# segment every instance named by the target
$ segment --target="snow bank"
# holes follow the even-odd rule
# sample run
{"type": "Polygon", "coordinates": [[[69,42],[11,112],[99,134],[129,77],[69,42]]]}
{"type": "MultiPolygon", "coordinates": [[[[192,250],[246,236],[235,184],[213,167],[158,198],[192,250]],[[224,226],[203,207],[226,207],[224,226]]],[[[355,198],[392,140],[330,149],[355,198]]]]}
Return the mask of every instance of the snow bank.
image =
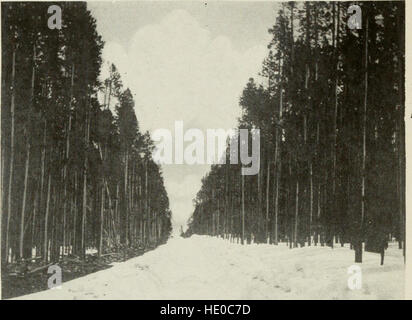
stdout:
{"type": "Polygon", "coordinates": [[[362,271],[362,289],[351,291],[348,287],[348,268],[354,264],[354,252],[348,248],[309,247],[290,249],[283,243],[278,246],[262,244],[242,245],[212,237],[195,235],[188,239],[173,238],[155,250],[124,262],[115,264],[112,268],[100,271],[62,284],[61,289],[54,289],[24,296],[19,299],[200,299],[402,299],[404,294],[404,266],[402,252],[396,248],[396,244],[391,244],[385,255],[385,265],[380,267],[380,255],[364,252],[363,264],[358,264],[362,271]]]}

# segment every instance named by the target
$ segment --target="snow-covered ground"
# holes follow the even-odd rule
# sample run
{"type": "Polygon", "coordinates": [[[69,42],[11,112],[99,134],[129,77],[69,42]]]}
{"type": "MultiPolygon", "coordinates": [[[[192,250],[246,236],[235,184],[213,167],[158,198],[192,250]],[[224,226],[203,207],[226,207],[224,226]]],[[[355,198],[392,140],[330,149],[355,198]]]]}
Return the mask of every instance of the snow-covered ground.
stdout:
{"type": "Polygon", "coordinates": [[[173,238],[155,250],[122,263],[115,264],[112,268],[97,272],[62,284],[61,289],[54,289],[24,296],[19,299],[402,299],[404,295],[404,267],[402,251],[397,249],[395,244],[391,244],[385,255],[385,265],[380,267],[380,255],[372,253],[364,252],[363,261],[360,265],[362,273],[362,288],[358,290],[348,289],[348,268],[354,264],[354,252],[348,248],[309,247],[290,249],[284,244],[277,246],[263,244],[257,245],[253,244],[244,246],[221,239],[195,235],[188,239],[173,238]]]}

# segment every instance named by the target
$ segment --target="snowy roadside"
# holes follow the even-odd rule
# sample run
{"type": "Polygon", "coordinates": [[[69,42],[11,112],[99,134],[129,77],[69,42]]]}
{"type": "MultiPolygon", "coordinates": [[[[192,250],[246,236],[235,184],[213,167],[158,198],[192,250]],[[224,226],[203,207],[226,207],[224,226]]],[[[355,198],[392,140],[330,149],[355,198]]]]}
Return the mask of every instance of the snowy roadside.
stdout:
{"type": "Polygon", "coordinates": [[[54,289],[23,296],[17,299],[198,299],[402,299],[404,295],[404,267],[402,251],[397,249],[395,244],[390,246],[385,255],[385,265],[380,267],[380,255],[365,251],[362,264],[358,264],[362,272],[362,289],[351,291],[348,287],[348,268],[354,264],[354,252],[348,248],[309,247],[290,249],[284,244],[277,246],[262,244],[244,246],[218,238],[194,235],[190,238],[172,238],[165,244],[141,256],[116,264],[112,267],[62,284],[61,289],[54,289]]]}

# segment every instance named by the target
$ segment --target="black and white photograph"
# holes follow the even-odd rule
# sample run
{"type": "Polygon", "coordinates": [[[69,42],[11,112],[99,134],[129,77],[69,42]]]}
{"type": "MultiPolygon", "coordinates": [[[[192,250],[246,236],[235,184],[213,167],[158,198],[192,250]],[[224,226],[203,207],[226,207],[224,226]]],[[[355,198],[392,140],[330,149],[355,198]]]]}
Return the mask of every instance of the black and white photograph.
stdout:
{"type": "Polygon", "coordinates": [[[407,129],[404,124],[412,119],[411,109],[406,109],[406,1],[192,1],[1,1],[1,300],[160,300],[164,301],[207,300],[233,300],[233,304],[200,309],[163,303],[155,315],[205,316],[209,314],[253,315],[247,300],[404,300],[412,297],[407,284],[407,129]]]}

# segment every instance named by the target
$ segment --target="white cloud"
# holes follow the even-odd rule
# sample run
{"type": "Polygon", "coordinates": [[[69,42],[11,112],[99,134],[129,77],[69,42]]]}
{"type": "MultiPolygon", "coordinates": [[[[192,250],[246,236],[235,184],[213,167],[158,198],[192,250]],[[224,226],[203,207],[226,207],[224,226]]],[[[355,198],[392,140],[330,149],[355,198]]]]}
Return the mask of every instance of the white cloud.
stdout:
{"type": "MultiPolygon", "coordinates": [[[[145,26],[136,31],[127,49],[114,41],[106,43],[103,54],[103,59],[114,63],[118,68],[125,87],[130,87],[135,97],[136,111],[141,129],[151,131],[160,128],[166,128],[174,132],[174,122],[182,119],[186,130],[194,127],[203,130],[209,128],[219,128],[228,129],[234,127],[240,114],[240,109],[238,105],[240,95],[249,77],[256,77],[267,51],[266,44],[252,47],[242,53],[234,48],[229,38],[222,36],[212,38],[210,32],[199,25],[197,21],[186,10],[173,10],[158,23],[145,26]]],[[[164,177],[175,221],[184,222],[192,213],[192,200],[200,187],[200,179],[206,172],[206,166],[200,166],[196,169],[182,166],[163,166],[164,177]]]]}

